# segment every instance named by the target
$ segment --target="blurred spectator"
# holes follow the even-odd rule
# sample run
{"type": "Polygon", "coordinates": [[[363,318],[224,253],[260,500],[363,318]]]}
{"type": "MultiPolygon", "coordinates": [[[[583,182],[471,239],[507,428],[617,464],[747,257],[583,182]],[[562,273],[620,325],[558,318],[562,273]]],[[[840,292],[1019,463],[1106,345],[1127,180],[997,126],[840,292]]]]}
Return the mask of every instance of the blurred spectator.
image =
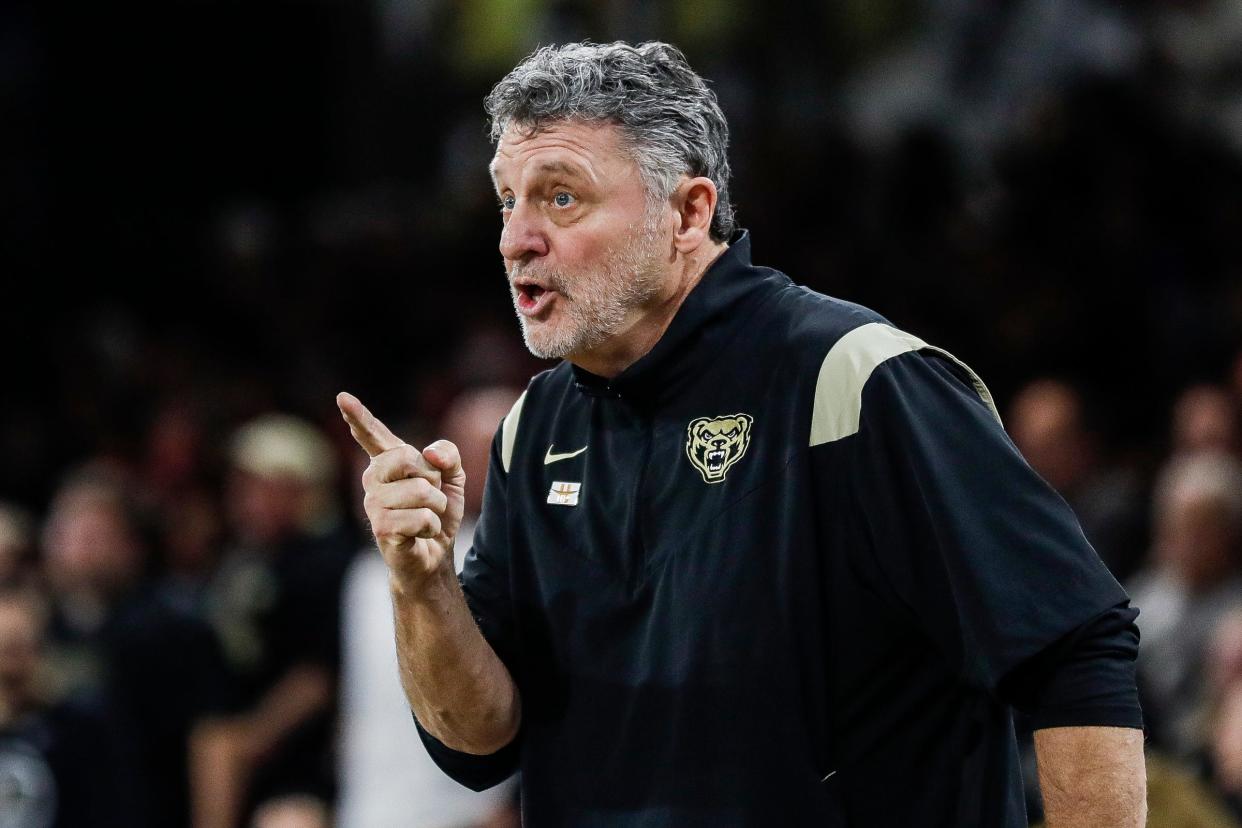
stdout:
{"type": "Polygon", "coordinates": [[[1122,580],[1133,572],[1141,557],[1143,530],[1137,483],[1132,475],[1120,469],[1107,469],[1101,465],[1098,441],[1087,425],[1082,397],[1068,384],[1053,379],[1041,379],[1028,384],[1016,396],[1007,419],[1007,428],[1015,443],[1032,467],[1067,500],[1076,513],[1086,535],[1116,577],[1122,580]]]}
{"type": "Polygon", "coordinates": [[[97,708],[79,699],[54,702],[39,681],[44,655],[44,610],[29,592],[8,588],[0,590],[0,825],[10,828],[129,828],[141,823],[134,795],[136,779],[118,742],[116,730],[97,708]]]}
{"type": "Polygon", "coordinates": [[[355,545],[342,520],[335,491],[336,460],[326,439],[316,428],[292,416],[266,415],[243,426],[232,439],[230,455],[232,467],[225,494],[232,541],[208,590],[208,604],[228,657],[234,696],[231,715],[202,725],[195,734],[193,749],[196,825],[200,828],[235,828],[260,801],[289,794],[305,794],[330,802],[334,792],[331,749],[338,655],[339,599],[342,579],[355,545]]]}
{"type": "MultiPolygon", "coordinates": [[[[342,731],[340,822],[352,828],[387,828],[398,825],[410,828],[446,828],[469,825],[517,825],[513,783],[475,794],[448,778],[431,761],[418,736],[398,674],[387,566],[371,541],[350,567],[344,588],[343,625],[342,731]]],[[[487,387],[462,393],[449,405],[441,425],[443,435],[458,446],[467,475],[463,524],[456,541],[454,564],[459,572],[470,545],[474,524],[481,511],[483,490],[493,437],[519,393],[511,388],[487,387]]]]}
{"type": "Polygon", "coordinates": [[[171,600],[176,601],[188,611],[199,613],[204,612],[205,590],[217,564],[223,527],[218,502],[202,488],[190,488],[164,497],[160,506],[158,531],[164,553],[162,583],[171,600]]]}
{"type": "Polygon", "coordinates": [[[1218,694],[1234,683],[1242,681],[1242,612],[1234,612],[1223,617],[1213,632],[1207,651],[1206,661],[1207,665],[1206,676],[1211,692],[1218,694]]]}
{"type": "Polygon", "coordinates": [[[1171,66],[1177,94],[1171,96],[1171,101],[1188,121],[1206,126],[1232,143],[1235,148],[1242,149],[1242,75],[1237,70],[1238,55],[1242,49],[1242,6],[1232,0],[1197,0],[1188,2],[1154,4],[1158,11],[1152,30],[1164,56],[1171,66]]]}
{"type": "Polygon", "coordinates": [[[1190,758],[1207,746],[1205,714],[1208,698],[1203,661],[1210,638],[1223,618],[1242,607],[1242,587],[1237,558],[1242,532],[1242,461],[1218,452],[1176,456],[1161,473],[1154,496],[1155,534],[1152,561],[1129,585],[1130,595],[1141,611],[1138,621],[1142,640],[1138,662],[1138,675],[1152,742],[1177,758],[1190,758]]]}
{"type": "Polygon", "coordinates": [[[1226,389],[1212,385],[1198,385],[1188,389],[1179,396],[1174,406],[1172,421],[1172,445],[1175,452],[1187,453],[1211,451],[1235,453],[1239,447],[1238,434],[1239,407],[1226,389]]]}
{"type": "Polygon", "coordinates": [[[218,499],[206,484],[204,462],[206,438],[201,420],[204,415],[185,400],[175,399],[159,405],[146,432],[140,469],[144,500],[152,505],[157,515],[156,529],[163,558],[159,562],[164,589],[188,610],[202,613],[205,587],[218,561],[223,528],[218,499]]]}
{"type": "Polygon", "coordinates": [[[175,402],[161,406],[147,432],[143,473],[144,483],[154,492],[160,495],[176,492],[193,485],[200,470],[200,457],[203,441],[202,429],[198,419],[186,404],[175,402]]]}
{"type": "Polygon", "coordinates": [[[33,542],[33,531],[31,519],[24,511],[14,505],[0,502],[0,588],[15,586],[28,581],[32,574],[33,542]]]}
{"type": "Polygon", "coordinates": [[[1217,787],[1227,798],[1236,815],[1242,818],[1242,611],[1224,617],[1214,632],[1207,654],[1207,673],[1209,689],[1213,700],[1210,731],[1211,739],[1208,758],[1217,787]]]}
{"type": "Polygon", "coordinates": [[[330,828],[331,823],[327,809],[323,802],[313,797],[304,795],[292,795],[263,802],[256,810],[251,822],[251,828],[330,828]]]}
{"type": "Polygon", "coordinates": [[[466,391],[457,396],[446,410],[440,423],[441,434],[459,448],[463,466],[468,476],[466,485],[463,526],[458,535],[460,549],[455,550],[458,570],[473,538],[474,524],[481,513],[486,475],[489,465],[493,440],[502,421],[519,395],[520,391],[505,387],[486,387],[466,391]]]}
{"type": "Polygon", "coordinates": [[[1014,0],[1000,5],[972,0],[917,3],[925,19],[911,37],[880,54],[848,86],[848,111],[858,130],[873,140],[888,138],[898,127],[934,119],[972,148],[972,155],[982,156],[997,143],[1013,136],[1009,131],[1022,124],[1028,110],[1038,106],[1064,79],[1085,73],[1112,74],[1134,67],[1143,43],[1124,7],[1070,0],[1014,0]]]}
{"type": "Polygon", "coordinates": [[[144,575],[149,558],[132,497],[123,478],[90,470],[70,478],[55,496],[42,536],[51,603],[49,667],[57,696],[98,699],[126,733],[125,747],[132,755],[137,784],[144,790],[142,817],[129,825],[183,826],[188,818],[187,737],[194,722],[221,705],[223,665],[216,640],[208,624],[177,606],[144,575]]]}

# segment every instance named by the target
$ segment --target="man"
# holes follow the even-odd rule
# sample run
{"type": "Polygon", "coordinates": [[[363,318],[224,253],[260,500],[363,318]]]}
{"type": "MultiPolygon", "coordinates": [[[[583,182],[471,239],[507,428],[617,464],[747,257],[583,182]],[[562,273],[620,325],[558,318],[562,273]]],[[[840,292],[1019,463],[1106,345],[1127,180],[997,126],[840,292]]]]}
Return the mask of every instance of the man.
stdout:
{"type": "Polygon", "coordinates": [[[1146,498],[1134,473],[1120,464],[1106,462],[1102,442],[1089,422],[1086,401],[1077,389],[1060,380],[1045,378],[1030,382],[1016,393],[1004,422],[1015,444],[1032,468],[1070,504],[1089,541],[1116,578],[1123,581],[1133,573],[1141,562],[1146,544],[1146,498]]]}
{"type": "MultiPolygon", "coordinates": [[[[146,576],[151,559],[159,554],[150,544],[132,480],[97,462],[69,475],[54,495],[42,532],[43,563],[49,589],[49,613],[43,675],[51,681],[54,697],[72,702],[89,699],[116,733],[116,751],[102,739],[91,763],[108,769],[100,772],[113,788],[112,799],[134,799],[137,815],[117,804],[115,825],[161,828],[187,825],[190,811],[187,746],[196,723],[220,711],[225,697],[221,677],[224,667],[220,644],[209,624],[171,599],[146,576]]],[[[77,743],[89,750],[92,740],[77,743]]]]}
{"type": "Polygon", "coordinates": [[[487,99],[497,145],[492,170],[504,222],[500,245],[527,346],[537,355],[566,361],[533,379],[494,439],[482,514],[459,584],[450,567],[465,474],[450,442],[406,446],[348,394],[337,396],[343,414],[372,461],[363,478],[368,516],[389,568],[402,681],[430,752],[450,775],[476,788],[493,784],[520,767],[525,823],[534,826],[1024,826],[1010,704],[1033,710],[1050,826],[1140,826],[1145,812],[1141,723],[1134,686],[1135,610],[1083,538],[1067,506],[1025,465],[996,420],[985,388],[964,366],[862,308],[813,293],[749,261],[750,238],[734,230],[728,194],[727,128],[714,96],[672,46],[617,44],[541,48],[502,81],[487,99]]]}
{"type": "MultiPolygon", "coordinates": [[[[36,594],[17,587],[0,586],[0,824],[8,828],[130,828],[134,826],[167,824],[144,817],[136,782],[153,778],[135,772],[121,732],[110,713],[96,699],[80,696],[52,700],[43,685],[46,666],[45,633],[46,609],[36,594]]],[[[155,777],[166,784],[167,776],[155,777]]]]}
{"type": "Polygon", "coordinates": [[[1201,755],[1210,738],[1204,725],[1204,711],[1210,708],[1211,688],[1204,668],[1212,633],[1231,614],[1242,611],[1242,573],[1239,566],[1239,553],[1242,549],[1242,461],[1220,450],[1174,455],[1158,477],[1153,498],[1153,543],[1148,566],[1127,583],[1132,593],[1145,609],[1140,627],[1145,642],[1143,655],[1137,663],[1137,679],[1143,690],[1152,743],[1161,750],[1185,761],[1201,755]]]}
{"type": "Polygon", "coordinates": [[[0,501],[0,588],[20,585],[29,582],[33,576],[32,554],[33,548],[33,532],[32,521],[25,511],[15,505],[0,501]]]}
{"type": "Polygon", "coordinates": [[[208,588],[207,605],[225,651],[230,689],[229,712],[201,723],[191,738],[191,763],[195,828],[231,828],[241,823],[259,803],[292,795],[306,795],[329,801],[335,786],[332,759],[339,652],[341,585],[355,548],[336,502],[336,455],[318,427],[290,415],[266,414],[243,425],[232,437],[229,454],[232,465],[224,494],[233,538],[208,588]]]}

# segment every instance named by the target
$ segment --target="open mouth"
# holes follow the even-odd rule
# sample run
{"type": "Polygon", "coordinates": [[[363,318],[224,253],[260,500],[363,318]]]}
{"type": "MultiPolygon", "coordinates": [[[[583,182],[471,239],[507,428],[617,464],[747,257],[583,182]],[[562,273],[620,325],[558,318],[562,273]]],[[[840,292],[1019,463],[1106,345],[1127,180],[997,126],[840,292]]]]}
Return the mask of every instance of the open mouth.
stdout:
{"type": "Polygon", "coordinates": [[[705,454],[705,459],[709,470],[713,472],[720,470],[724,465],[727,454],[726,450],[708,450],[705,454]]]}
{"type": "Polygon", "coordinates": [[[519,293],[519,301],[527,305],[534,305],[538,300],[538,298],[546,292],[542,287],[536,284],[523,284],[517,286],[519,293]]]}
{"type": "Polygon", "coordinates": [[[546,289],[542,286],[532,282],[515,283],[517,309],[525,316],[537,316],[548,306],[556,295],[556,291],[546,289]]]}

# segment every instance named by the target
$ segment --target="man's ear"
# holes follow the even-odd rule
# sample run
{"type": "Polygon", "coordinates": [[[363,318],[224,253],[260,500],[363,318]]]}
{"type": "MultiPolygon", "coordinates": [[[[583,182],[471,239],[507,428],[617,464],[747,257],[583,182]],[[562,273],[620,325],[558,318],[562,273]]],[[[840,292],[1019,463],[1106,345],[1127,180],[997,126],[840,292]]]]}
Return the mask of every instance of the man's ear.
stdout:
{"type": "Polygon", "coordinates": [[[673,205],[677,212],[678,222],[674,236],[674,245],[678,251],[684,254],[692,253],[704,244],[710,241],[710,229],[717,201],[717,192],[715,184],[708,178],[700,176],[686,179],[679,185],[672,198],[673,205]]]}

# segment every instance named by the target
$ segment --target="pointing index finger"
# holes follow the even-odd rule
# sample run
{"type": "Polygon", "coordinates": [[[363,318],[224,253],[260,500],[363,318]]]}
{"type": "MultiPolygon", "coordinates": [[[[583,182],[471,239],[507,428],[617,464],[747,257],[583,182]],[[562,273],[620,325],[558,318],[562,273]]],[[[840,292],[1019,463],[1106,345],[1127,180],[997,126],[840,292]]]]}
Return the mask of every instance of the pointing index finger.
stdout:
{"type": "Polygon", "coordinates": [[[374,457],[383,452],[403,445],[404,441],[397,437],[354,396],[346,392],[340,392],[336,398],[337,404],[354,438],[370,457],[374,457]]]}

